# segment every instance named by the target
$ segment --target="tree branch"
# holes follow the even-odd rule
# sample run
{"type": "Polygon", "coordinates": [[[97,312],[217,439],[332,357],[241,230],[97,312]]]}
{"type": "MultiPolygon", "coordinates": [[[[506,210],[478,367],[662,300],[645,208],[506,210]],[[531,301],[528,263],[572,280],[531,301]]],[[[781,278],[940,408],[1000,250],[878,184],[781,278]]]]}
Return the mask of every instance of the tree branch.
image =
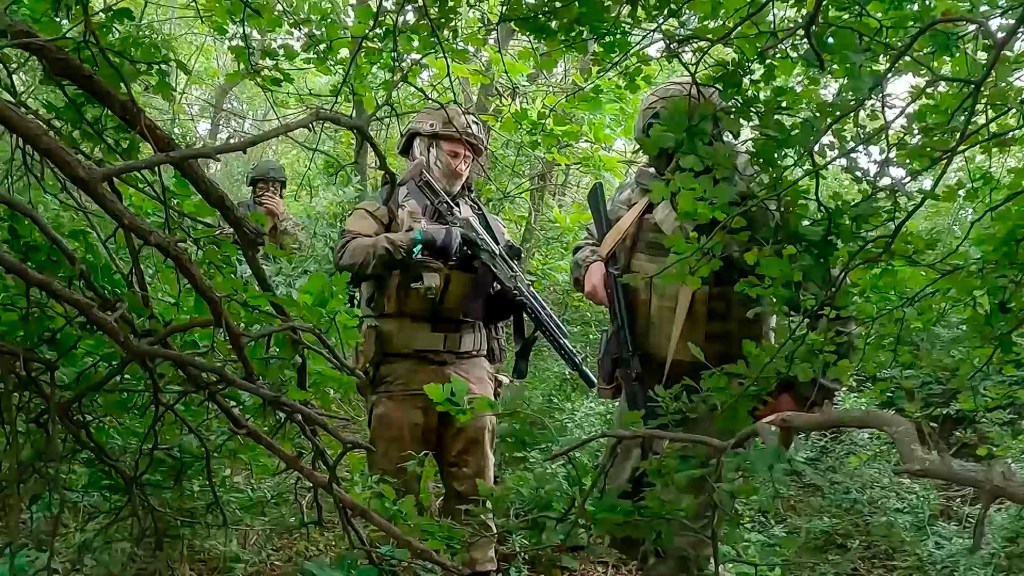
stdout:
{"type": "Polygon", "coordinates": [[[356,500],[329,481],[329,477],[314,470],[303,463],[300,458],[289,452],[259,429],[243,418],[219,395],[211,393],[211,400],[231,423],[233,432],[238,435],[247,437],[271,453],[292,470],[298,473],[312,485],[330,493],[340,508],[349,510],[356,516],[364,520],[424,560],[453,573],[466,574],[467,570],[441,557],[417,540],[405,536],[399,528],[356,500]]]}
{"type": "Polygon", "coordinates": [[[359,438],[341,433],[320,414],[311,409],[270,390],[264,386],[238,377],[222,367],[208,363],[196,357],[171,350],[137,342],[124,333],[112,318],[98,310],[95,304],[80,294],[65,287],[52,278],[34,271],[4,249],[0,248],[0,267],[22,280],[25,284],[41,290],[55,300],[73,307],[105,335],[111,339],[131,357],[136,359],[155,358],[169,361],[182,368],[193,369],[214,375],[227,385],[260,398],[285,413],[301,415],[305,420],[322,428],[343,445],[372,450],[371,446],[359,438]]]}
{"type": "Polygon", "coordinates": [[[926,449],[919,440],[914,423],[899,415],[878,410],[834,410],[815,414],[795,413],[782,413],[766,418],[764,422],[771,425],[796,431],[820,431],[845,428],[874,430],[886,433],[893,441],[903,466],[899,472],[917,477],[937,480],[974,488],[989,494],[997,499],[1005,499],[1018,504],[1024,504],[1024,485],[1007,469],[1000,475],[994,474],[989,466],[960,460],[944,458],[926,449]]]}
{"type": "Polygon", "coordinates": [[[47,132],[43,126],[24,115],[5,101],[0,101],[0,124],[16,135],[52,164],[73,184],[81,190],[121,226],[147,244],[155,248],[173,263],[208,306],[213,316],[226,331],[232,347],[248,378],[255,379],[253,366],[245,351],[242,333],[231,320],[219,295],[202,276],[198,268],[176,242],[140,219],[104,188],[96,177],[98,170],[94,165],[78,158],[47,132]]]}
{"type": "Polygon", "coordinates": [[[43,216],[28,204],[19,199],[0,191],[0,203],[21,215],[33,223],[43,236],[57,249],[76,272],[90,292],[100,299],[102,305],[109,305],[112,301],[103,289],[96,283],[89,272],[82,264],[65,239],[56,232],[46,221],[43,216]]]}
{"type": "MultiPolygon", "coordinates": [[[[171,152],[180,148],[175,139],[153,120],[132,100],[123,96],[97,76],[95,72],[65,50],[51,42],[39,42],[40,36],[34,29],[23,23],[10,20],[5,13],[0,12],[0,28],[12,40],[26,41],[16,47],[36,57],[51,76],[69,81],[109,110],[127,126],[160,153],[171,152]]],[[[241,214],[229,197],[195,160],[174,163],[176,168],[206,202],[219,212],[236,233],[245,259],[261,289],[272,294],[273,287],[259,259],[259,229],[241,214]]]]}
{"type": "Polygon", "coordinates": [[[820,70],[823,71],[826,69],[826,63],[814,37],[814,29],[818,24],[824,4],[824,0],[816,0],[810,12],[807,16],[804,23],[803,28],[806,40],[810,49],[814,55],[820,70]]]}
{"type": "Polygon", "coordinates": [[[325,122],[352,131],[370,145],[378,162],[378,167],[388,178],[397,180],[397,176],[388,164],[386,154],[371,134],[367,125],[348,116],[317,108],[301,118],[285,123],[264,132],[236,141],[196,148],[176,150],[154,155],[141,160],[127,162],[100,169],[99,176],[104,181],[129,173],[201,158],[216,158],[222,154],[245,151],[265,142],[311,126],[319,122],[325,122]]]}
{"type": "MultiPolygon", "coordinates": [[[[181,150],[175,139],[159,125],[132,99],[124,97],[75,57],[55,44],[30,41],[18,47],[37,58],[50,75],[69,81],[109,110],[127,126],[147,142],[156,152],[165,154],[181,150]]],[[[274,294],[275,290],[260,260],[258,253],[261,236],[256,225],[243,216],[228,196],[193,158],[171,162],[175,167],[205,201],[218,211],[235,233],[245,260],[257,284],[263,292],[274,294]]],[[[240,333],[226,316],[217,294],[203,285],[194,284],[193,279],[201,279],[196,268],[184,269],[179,267],[206,302],[214,316],[225,328],[232,346],[249,379],[254,379],[251,362],[244,353],[240,333]]],[[[361,135],[374,152],[392,190],[397,186],[397,175],[387,166],[386,156],[365,126],[354,126],[351,119],[342,115],[321,111],[318,115],[325,121],[354,130],[361,135]]],[[[13,40],[36,40],[40,38],[37,32],[25,23],[11,21],[4,13],[0,11],[0,30],[13,40]]],[[[189,261],[176,245],[171,244],[176,260],[164,250],[160,251],[177,264],[189,261]]],[[[285,323],[292,320],[284,306],[272,301],[271,307],[285,323]]],[[[96,182],[97,169],[92,165],[88,175],[96,182]]],[[[146,242],[146,238],[133,230],[140,239],[146,242]]],[[[54,140],[58,151],[63,147],[54,140]]],[[[76,183],[80,188],[85,183],[76,183]]],[[[93,197],[98,204],[105,206],[93,197]]]]}
{"type": "MultiPolygon", "coordinates": [[[[855,429],[874,430],[885,433],[892,439],[902,464],[901,473],[916,477],[937,480],[977,489],[995,500],[1004,499],[1017,504],[1024,504],[1024,485],[1007,466],[996,470],[989,466],[943,457],[928,450],[920,443],[914,423],[902,416],[877,410],[831,410],[818,413],[789,412],[777,414],[763,419],[762,423],[794,431],[809,432],[839,429],[855,429]]],[[[742,431],[729,441],[722,441],[711,437],[654,430],[629,431],[615,430],[595,434],[550,455],[549,460],[563,457],[594,441],[604,438],[627,440],[642,438],[662,439],[669,442],[704,445],[720,453],[740,448],[757,435],[757,422],[742,431]]]]}

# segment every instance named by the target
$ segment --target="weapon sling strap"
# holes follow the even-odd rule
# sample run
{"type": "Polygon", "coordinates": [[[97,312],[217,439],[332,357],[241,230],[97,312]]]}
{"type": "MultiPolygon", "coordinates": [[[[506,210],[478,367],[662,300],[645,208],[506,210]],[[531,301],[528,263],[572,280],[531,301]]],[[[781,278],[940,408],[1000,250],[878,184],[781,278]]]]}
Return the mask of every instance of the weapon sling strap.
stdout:
{"type": "Polygon", "coordinates": [[[605,261],[616,249],[629,232],[644,214],[651,201],[649,195],[644,195],[606,234],[599,247],[598,253],[601,261],[605,261]]]}
{"type": "Polygon", "coordinates": [[[690,305],[692,300],[693,290],[685,283],[679,286],[670,342],[662,376],[661,385],[665,385],[683,327],[685,323],[690,305]]]}
{"type": "MultiPolygon", "coordinates": [[[[526,330],[525,313],[521,306],[517,306],[512,315],[513,343],[515,350],[511,378],[518,380],[524,380],[528,375],[530,357],[534,346],[541,334],[536,326],[528,335],[526,330]]],[[[485,231],[500,249],[504,249],[500,243],[484,208],[474,196],[470,195],[470,200],[474,208],[475,216],[485,231]]]]}

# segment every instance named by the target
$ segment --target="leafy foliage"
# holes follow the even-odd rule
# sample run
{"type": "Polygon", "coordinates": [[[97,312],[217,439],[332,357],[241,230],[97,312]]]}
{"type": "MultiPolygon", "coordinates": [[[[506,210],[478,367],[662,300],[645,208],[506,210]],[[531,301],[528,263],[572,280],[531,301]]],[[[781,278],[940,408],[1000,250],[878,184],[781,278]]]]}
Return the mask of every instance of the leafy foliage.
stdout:
{"type": "MultiPolygon", "coordinates": [[[[890,409],[914,419],[928,445],[970,460],[1021,458],[1022,285],[1022,60],[1024,5],[965,0],[796,2],[726,1],[428,2],[269,0],[67,2],[13,0],[0,18],[3,117],[0,251],[0,426],[5,534],[0,573],[273,573],[279,567],[320,575],[391,573],[415,555],[357,521],[337,491],[382,514],[433,551],[456,559],[467,535],[429,510],[439,496],[436,467],[426,460],[422,494],[404,499],[369,475],[356,440],[365,426],[359,374],[348,368],[360,337],[347,276],[334,273],[330,255],[346,212],[400,168],[394,145],[410,113],[432,101],[458,101],[479,111],[492,128],[490,153],[477,181],[480,194],[524,244],[530,276],[591,358],[607,316],[571,291],[567,250],[589,220],[583,194],[592,181],[619,182],[643,159],[631,131],[642,94],[661,81],[683,74],[717,86],[729,108],[728,127],[754,167],[753,191],[786,210],[785,244],[743,255],[766,280],[740,284],[748,293],[792,303],[780,317],[776,344],[750,349],[749,362],[707,376],[707,398],[685,399],[689,410],[727,405],[738,424],[782,375],[824,375],[846,381],[842,405],[890,409]],[[302,252],[253,254],[211,234],[226,214],[217,194],[244,199],[245,172],[254,160],[280,159],[288,170],[287,203],[308,234],[302,252]],[[182,160],[125,172],[86,190],[51,153],[60,146],[102,170],[167,151],[135,115],[104,102],[69,70],[78,61],[170,135],[181,149],[228,145],[234,151],[193,156],[216,186],[205,186],[182,160]],[[856,362],[838,362],[834,339],[811,331],[805,317],[828,301],[834,269],[846,275],[860,332],[856,362]],[[342,114],[365,131],[318,121],[247,147],[244,139],[302,117],[311,108],[342,114]],[[96,199],[107,194],[147,231],[96,199]],[[326,480],[318,486],[295,474],[297,463],[326,480]],[[31,139],[30,125],[56,139],[51,147],[31,139]],[[69,60],[46,60],[51,47],[67,53],[69,60]],[[726,376],[748,383],[738,395],[726,376]]],[[[984,550],[968,554],[977,495],[892,476],[893,453],[878,437],[858,433],[815,435],[787,458],[762,445],[733,456],[721,490],[736,499],[737,512],[723,532],[721,558],[735,574],[1015,574],[1024,558],[1019,510],[995,505],[984,550]]],[[[579,552],[606,554],[592,527],[613,512],[590,497],[600,478],[601,448],[591,443],[566,460],[547,461],[554,450],[610,426],[612,406],[589,395],[547,350],[540,349],[528,380],[505,391],[499,403],[499,484],[489,491],[510,574],[574,570],[579,552]]],[[[721,207],[739,191],[684,179],[656,193],[675,197],[691,220],[728,222],[724,231],[673,238],[680,265],[665,273],[694,281],[721,266],[722,247],[750,215],[721,207]]],[[[456,382],[430,388],[435,400],[463,418],[472,410],[456,382]]],[[[723,150],[701,150],[687,161],[715,164],[723,150]]],[[[669,509],[627,510],[662,517],[669,509]]]]}

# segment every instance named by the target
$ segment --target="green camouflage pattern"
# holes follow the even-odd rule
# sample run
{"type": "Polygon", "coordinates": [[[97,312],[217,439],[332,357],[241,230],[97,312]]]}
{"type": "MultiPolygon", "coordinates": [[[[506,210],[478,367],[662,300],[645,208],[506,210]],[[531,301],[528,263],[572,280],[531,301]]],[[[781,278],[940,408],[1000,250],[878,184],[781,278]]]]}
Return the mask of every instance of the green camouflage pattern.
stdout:
{"type": "MultiPolygon", "coordinates": [[[[645,575],[674,575],[691,576],[711,574],[711,533],[714,525],[720,524],[728,509],[716,509],[709,478],[714,469],[714,456],[701,446],[653,444],[651,454],[661,456],[642,462],[640,440],[612,444],[605,456],[608,469],[605,494],[615,498],[661,500],[669,509],[678,510],[668,531],[644,538],[614,537],[609,544],[643,566],[645,575]],[[674,478],[668,491],[638,486],[636,479],[641,466],[648,466],[652,479],[660,474],[674,478]]],[[[674,361],[670,365],[666,386],[690,380],[700,383],[702,371],[743,360],[742,341],[770,338],[773,324],[766,311],[748,318],[748,311],[761,304],[734,290],[732,283],[709,287],[707,277],[701,290],[706,294],[705,340],[701,347],[705,361],[674,361]]],[[[638,222],[634,253],[658,260],[673,257],[664,228],[678,227],[673,234],[686,235],[699,228],[695,223],[681,222],[675,209],[661,209],[654,201],[638,222]]],[[[662,179],[651,166],[642,166],[633,178],[620,185],[609,201],[608,210],[613,226],[662,179]]],[[[674,430],[728,440],[749,423],[708,413],[675,419],[674,430]]],[[[586,269],[599,259],[599,244],[593,224],[588,226],[584,237],[572,249],[571,276],[574,289],[583,293],[586,269]]],[[[750,223],[750,242],[767,245],[782,223],[778,213],[768,205],[758,205],[744,214],[750,223]]],[[[832,397],[839,384],[816,379],[802,382],[792,378],[780,384],[780,390],[789,387],[796,398],[832,397]]],[[[651,391],[661,383],[666,362],[640,351],[642,385],[651,391]]],[[[837,353],[841,359],[851,356],[853,347],[853,319],[842,314],[837,320],[819,319],[821,325],[835,328],[844,338],[837,353]]],[[[732,266],[743,266],[740,243],[726,249],[741,258],[723,258],[723,271],[732,266]]],[[[645,523],[629,528],[621,519],[614,532],[652,533],[645,523]]],[[[615,426],[622,427],[626,411],[625,396],[620,396],[615,426]]],[[[636,326],[638,347],[651,326],[636,326]]],[[[741,181],[749,172],[743,158],[739,158],[741,181]]],[[[751,270],[735,270],[743,277],[751,270]]],[[[619,249],[629,246],[629,235],[619,249]]],[[[694,315],[692,303],[687,324],[694,315]]]]}
{"type": "Polygon", "coordinates": [[[401,138],[398,149],[401,156],[408,159],[415,137],[419,135],[431,137],[444,137],[462,140],[468,144],[476,158],[482,158],[486,152],[488,141],[486,125],[474,114],[456,105],[432,106],[425,108],[416,115],[403,132],[401,138]]]}
{"type": "MultiPolygon", "coordinates": [[[[706,340],[702,350],[708,362],[714,366],[729,364],[742,359],[742,339],[759,340],[761,330],[767,338],[771,332],[767,325],[770,319],[765,313],[753,319],[747,317],[747,312],[754,307],[764,305],[734,291],[732,285],[707,288],[705,279],[705,289],[709,291],[711,306],[716,309],[709,310],[706,328],[706,340]]],[[[660,177],[650,166],[641,166],[633,178],[618,187],[607,205],[612,226],[625,215],[633,205],[650,192],[651,187],[660,177]]],[[[835,330],[840,336],[837,343],[837,355],[840,359],[852,357],[854,345],[854,321],[835,295],[842,292],[837,289],[825,304],[837,313],[830,319],[820,315],[815,319],[819,330],[835,330]]],[[[670,238],[658,226],[657,207],[649,207],[647,216],[640,220],[635,253],[657,258],[667,258],[673,254],[668,246],[670,238]]],[[[583,238],[573,246],[570,270],[573,288],[582,293],[584,278],[587,268],[599,259],[599,243],[594,225],[589,224],[583,238]]],[[[771,243],[781,220],[777,211],[765,203],[746,212],[750,223],[751,242],[757,245],[767,245],[771,243]]],[[[807,382],[790,382],[800,396],[812,397],[822,394],[821,385],[830,387],[832,392],[838,389],[838,384],[817,379],[807,382]]],[[[726,252],[734,255],[727,261],[742,265],[742,253],[746,249],[740,242],[726,252]]],[[[677,222],[680,233],[685,235],[696,228],[695,223],[677,222]]],[[[798,301],[775,303],[793,310],[799,309],[798,301]]],[[[750,173],[745,160],[740,157],[741,178],[750,173]]],[[[738,274],[749,275],[752,270],[737,270],[738,274]]],[[[832,283],[840,284],[833,271],[832,283]]],[[[637,326],[638,331],[646,328],[637,326]]]]}
{"type": "Polygon", "coordinates": [[[252,187],[257,180],[277,181],[281,183],[282,189],[286,188],[287,182],[286,172],[282,164],[276,160],[272,159],[265,159],[253,164],[248,174],[247,185],[252,187]]]}
{"type": "MultiPolygon", "coordinates": [[[[286,212],[282,219],[272,223],[265,233],[265,238],[282,249],[293,253],[298,251],[304,243],[304,232],[300,223],[286,212]]],[[[265,213],[263,208],[257,204],[255,200],[251,198],[237,202],[236,207],[244,217],[257,213],[265,213]]],[[[223,224],[216,230],[215,234],[225,239],[236,240],[234,231],[230,225],[223,224]]]]}

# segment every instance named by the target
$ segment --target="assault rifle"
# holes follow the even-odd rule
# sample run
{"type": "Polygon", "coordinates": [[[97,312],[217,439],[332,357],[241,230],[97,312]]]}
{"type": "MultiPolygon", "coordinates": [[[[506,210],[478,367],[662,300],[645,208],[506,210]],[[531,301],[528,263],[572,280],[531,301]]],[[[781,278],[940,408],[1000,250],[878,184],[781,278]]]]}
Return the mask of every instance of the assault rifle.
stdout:
{"type": "MultiPolygon", "coordinates": [[[[602,335],[598,360],[598,374],[601,382],[607,386],[621,385],[629,410],[646,413],[646,392],[640,379],[641,367],[633,339],[633,328],[628,308],[628,286],[621,280],[622,268],[625,263],[621,252],[617,252],[613,263],[606,263],[605,287],[609,300],[610,327],[602,335]]],[[[588,194],[588,203],[592,215],[598,242],[603,242],[612,226],[605,199],[603,183],[599,181],[594,183],[588,194]]]]}
{"type": "Polygon", "coordinates": [[[459,227],[467,237],[467,244],[474,255],[493,271],[503,287],[512,291],[523,304],[522,314],[515,315],[513,320],[517,343],[517,348],[512,377],[523,380],[528,374],[529,356],[538,333],[544,337],[567,366],[578,375],[589,388],[595,388],[597,382],[594,376],[586,367],[582,359],[570,343],[568,331],[532,287],[520,268],[497,242],[483,208],[475,198],[470,197],[469,201],[473,204],[473,213],[465,213],[433,180],[424,169],[416,184],[426,201],[443,214],[450,225],[459,227]],[[523,314],[531,320],[534,330],[529,336],[525,336],[525,325],[522,319],[523,314]]]}

